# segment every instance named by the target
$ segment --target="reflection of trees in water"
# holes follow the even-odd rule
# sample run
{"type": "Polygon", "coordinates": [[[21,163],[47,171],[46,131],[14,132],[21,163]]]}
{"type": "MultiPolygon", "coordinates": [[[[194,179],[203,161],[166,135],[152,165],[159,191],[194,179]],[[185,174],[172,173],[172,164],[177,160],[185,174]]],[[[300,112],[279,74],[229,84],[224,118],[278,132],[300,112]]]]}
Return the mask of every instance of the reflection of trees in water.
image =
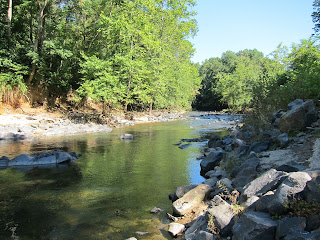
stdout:
{"type": "MultiPolygon", "coordinates": [[[[56,197],[53,193],[46,195],[48,190],[60,189],[66,187],[71,186],[81,181],[82,176],[78,166],[70,166],[69,168],[41,169],[35,168],[24,174],[24,181],[16,181],[18,182],[0,184],[0,230],[0,239],[14,239],[15,236],[21,239],[49,239],[49,234],[57,228],[61,227],[68,228],[68,223],[67,219],[63,219],[57,214],[57,210],[62,211],[70,208],[68,202],[56,197]],[[60,226],[62,224],[65,226],[60,226]]],[[[12,175],[16,173],[18,179],[21,180],[21,173],[17,170],[8,169],[12,175]]]]}

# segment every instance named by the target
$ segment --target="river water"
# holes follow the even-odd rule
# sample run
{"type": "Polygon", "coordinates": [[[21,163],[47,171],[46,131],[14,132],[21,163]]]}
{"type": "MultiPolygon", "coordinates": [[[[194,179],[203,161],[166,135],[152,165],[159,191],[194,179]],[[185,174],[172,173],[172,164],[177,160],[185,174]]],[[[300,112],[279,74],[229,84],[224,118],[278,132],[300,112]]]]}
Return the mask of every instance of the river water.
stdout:
{"type": "Polygon", "coordinates": [[[200,175],[200,162],[195,159],[207,142],[193,143],[185,149],[180,149],[176,144],[182,139],[200,138],[208,139],[215,134],[226,134],[221,129],[228,127],[232,116],[214,116],[204,117],[194,112],[189,120],[161,123],[143,124],[134,126],[115,129],[110,133],[102,135],[95,134],[76,136],[67,136],[18,142],[0,142],[0,156],[5,155],[11,158],[23,153],[28,154],[34,154],[59,148],[65,151],[71,151],[83,154],[72,167],[62,167],[51,169],[35,169],[24,171],[9,168],[0,171],[0,239],[89,239],[124,239],[135,236],[135,232],[139,231],[151,233],[137,239],[171,239],[166,230],[167,221],[165,212],[172,213],[170,201],[167,196],[179,186],[202,182],[204,180],[200,175]],[[130,133],[134,135],[134,140],[121,140],[118,136],[123,133],[130,133]],[[159,207],[165,211],[155,215],[149,214],[152,207],[159,207]]]}

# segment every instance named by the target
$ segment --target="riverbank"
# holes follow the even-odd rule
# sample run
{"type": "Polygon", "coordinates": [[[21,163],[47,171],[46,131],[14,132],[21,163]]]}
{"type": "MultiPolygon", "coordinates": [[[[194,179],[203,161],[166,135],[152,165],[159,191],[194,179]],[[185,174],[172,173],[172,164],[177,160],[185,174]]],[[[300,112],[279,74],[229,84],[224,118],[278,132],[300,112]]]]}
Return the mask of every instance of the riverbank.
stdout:
{"type": "Polygon", "coordinates": [[[132,126],[136,124],[173,121],[186,119],[186,116],[180,112],[166,112],[162,111],[142,112],[129,112],[125,113],[120,111],[114,111],[104,115],[93,111],[84,112],[82,111],[68,111],[61,109],[53,111],[48,111],[43,108],[31,108],[26,105],[21,108],[15,109],[6,108],[2,115],[0,115],[0,140],[11,140],[15,141],[43,137],[84,134],[89,133],[107,133],[120,126],[132,126]]]}
{"type": "Polygon", "coordinates": [[[173,213],[176,217],[168,227],[169,233],[174,237],[183,236],[186,240],[209,239],[275,239],[320,239],[320,157],[319,153],[320,141],[319,135],[320,129],[320,115],[312,101],[296,100],[288,105],[288,110],[275,112],[269,129],[256,129],[252,126],[231,128],[229,135],[223,137],[215,136],[209,141],[201,162],[201,173],[207,180],[198,184],[180,187],[168,197],[172,200],[173,213]]]}

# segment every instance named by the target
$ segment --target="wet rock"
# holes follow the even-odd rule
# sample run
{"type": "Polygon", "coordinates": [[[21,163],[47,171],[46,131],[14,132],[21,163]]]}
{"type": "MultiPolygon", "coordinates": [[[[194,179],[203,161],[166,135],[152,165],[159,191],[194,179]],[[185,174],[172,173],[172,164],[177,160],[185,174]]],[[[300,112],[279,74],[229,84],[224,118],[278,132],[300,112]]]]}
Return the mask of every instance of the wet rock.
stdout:
{"type": "Polygon", "coordinates": [[[294,172],[289,174],[287,178],[283,181],[277,189],[274,196],[272,201],[268,204],[268,209],[270,214],[274,215],[277,214],[281,214],[285,213],[286,209],[286,204],[289,198],[293,198],[298,193],[302,192],[305,187],[307,182],[311,180],[311,178],[307,173],[303,172],[294,172]]]}
{"type": "Polygon", "coordinates": [[[8,163],[10,159],[8,157],[4,156],[3,155],[0,159],[0,168],[4,168],[8,166],[8,163]]]}
{"type": "Polygon", "coordinates": [[[151,212],[149,213],[154,213],[152,214],[158,213],[163,211],[161,208],[155,207],[149,211],[151,212]]]}
{"type": "Polygon", "coordinates": [[[185,230],[185,226],[183,224],[175,223],[170,223],[169,225],[169,229],[168,231],[172,237],[175,237],[180,234],[185,230]]]}
{"type": "Polygon", "coordinates": [[[299,131],[310,125],[317,120],[317,111],[315,107],[314,103],[312,100],[308,100],[304,102],[300,99],[298,99],[293,102],[288,104],[289,110],[289,111],[284,114],[280,117],[278,125],[281,132],[299,131]]]}
{"type": "Polygon", "coordinates": [[[192,145],[190,144],[182,144],[184,145],[180,145],[179,148],[182,149],[186,149],[188,147],[192,145]]]}
{"type": "Polygon", "coordinates": [[[244,186],[244,190],[242,194],[242,196],[245,200],[253,196],[257,196],[259,197],[266,193],[266,192],[271,191],[277,188],[288,175],[286,172],[284,172],[278,171],[274,169],[270,169],[270,170],[264,173],[260,176],[244,186]]]}
{"type": "Polygon", "coordinates": [[[13,159],[8,162],[8,166],[10,167],[19,166],[30,166],[49,165],[60,164],[65,163],[69,163],[74,161],[80,157],[80,155],[76,155],[75,153],[64,152],[60,150],[53,150],[53,151],[36,155],[31,156],[24,154],[20,155],[13,159]]]}
{"type": "Polygon", "coordinates": [[[287,218],[280,219],[277,224],[276,237],[276,239],[282,239],[289,234],[290,231],[293,230],[303,231],[305,229],[306,225],[306,219],[303,217],[285,217],[287,218]]]}
{"type": "Polygon", "coordinates": [[[200,184],[195,188],[186,193],[185,195],[177,200],[172,204],[174,213],[180,216],[181,216],[189,212],[194,208],[200,204],[209,193],[211,189],[211,187],[205,184],[200,184]]]}
{"type": "Polygon", "coordinates": [[[174,222],[177,222],[178,220],[179,219],[175,217],[168,213],[166,213],[168,219],[174,222]]]}
{"type": "Polygon", "coordinates": [[[134,139],[134,136],[132,134],[124,133],[126,134],[122,134],[118,137],[121,139],[134,139]]]}
{"type": "Polygon", "coordinates": [[[247,212],[242,215],[238,221],[233,227],[233,240],[244,240],[242,239],[251,240],[255,239],[263,240],[267,240],[274,239],[276,231],[277,223],[271,218],[269,214],[260,212],[247,212]]]}
{"type": "Polygon", "coordinates": [[[145,236],[150,234],[150,232],[140,231],[135,232],[135,235],[138,236],[145,236]]]}
{"type": "Polygon", "coordinates": [[[207,172],[214,169],[214,167],[218,166],[223,158],[224,154],[225,156],[225,151],[221,150],[215,150],[213,151],[201,161],[200,165],[201,167],[201,173],[203,176],[207,172]]]}

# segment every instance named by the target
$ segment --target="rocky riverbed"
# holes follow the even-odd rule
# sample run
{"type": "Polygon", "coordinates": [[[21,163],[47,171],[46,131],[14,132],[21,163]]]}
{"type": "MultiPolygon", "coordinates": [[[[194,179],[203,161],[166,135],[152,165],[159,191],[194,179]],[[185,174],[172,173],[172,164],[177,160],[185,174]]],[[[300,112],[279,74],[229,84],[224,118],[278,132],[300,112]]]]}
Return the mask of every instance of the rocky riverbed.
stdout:
{"type": "Polygon", "coordinates": [[[171,222],[168,226],[168,230],[171,235],[189,240],[208,239],[206,240],[221,239],[250,240],[257,239],[261,240],[278,239],[320,239],[320,140],[319,136],[320,128],[320,115],[313,101],[298,99],[288,105],[288,110],[280,110],[274,114],[271,127],[267,130],[257,129],[253,127],[235,127],[230,130],[230,134],[222,138],[215,136],[209,141],[201,162],[201,173],[207,180],[199,184],[179,187],[168,197],[172,200],[173,216],[168,214],[171,222]]]}

